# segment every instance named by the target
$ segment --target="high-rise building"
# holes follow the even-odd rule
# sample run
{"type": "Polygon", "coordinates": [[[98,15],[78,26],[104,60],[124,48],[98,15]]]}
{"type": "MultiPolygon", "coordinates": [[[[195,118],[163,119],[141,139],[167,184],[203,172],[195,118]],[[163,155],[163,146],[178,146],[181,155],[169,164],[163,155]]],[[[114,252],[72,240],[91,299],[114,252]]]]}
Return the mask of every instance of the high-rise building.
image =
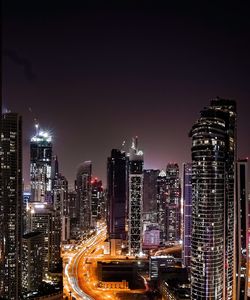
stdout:
{"type": "Polygon", "coordinates": [[[22,286],[24,291],[33,291],[37,290],[43,279],[43,257],[44,237],[42,233],[38,232],[29,232],[23,236],[23,258],[22,275],[23,273],[22,280],[22,286]]]}
{"type": "Polygon", "coordinates": [[[82,163],[78,169],[77,173],[76,182],[77,200],[79,212],[78,217],[80,229],[83,231],[85,231],[89,229],[91,225],[91,184],[92,166],[92,162],[90,161],[84,161],[86,162],[82,163]]]}
{"type": "Polygon", "coordinates": [[[42,233],[44,238],[43,257],[43,278],[47,279],[46,278],[49,273],[50,272],[54,273],[60,270],[61,264],[60,252],[61,232],[61,227],[60,220],[56,211],[52,205],[46,203],[36,202],[32,202],[29,206],[29,213],[30,231],[38,232],[42,233]]]}
{"type": "Polygon", "coordinates": [[[143,211],[144,215],[145,213],[150,214],[150,218],[152,222],[156,222],[157,208],[157,179],[160,171],[159,170],[147,169],[149,170],[144,170],[143,175],[144,184],[143,185],[143,211]]]}
{"type": "Polygon", "coordinates": [[[130,150],[129,161],[129,203],[128,226],[128,237],[129,255],[138,255],[142,253],[142,241],[143,237],[142,226],[142,217],[143,195],[143,152],[138,149],[138,141],[137,137],[133,139],[132,146],[130,150]]]}
{"type": "Polygon", "coordinates": [[[103,190],[102,181],[97,178],[95,178],[91,180],[91,225],[94,227],[96,227],[97,223],[101,218],[101,210],[102,202],[104,197],[103,190]]]}
{"type": "Polygon", "coordinates": [[[23,208],[22,206],[23,216],[22,214],[23,231],[22,229],[23,234],[27,233],[29,231],[27,213],[28,208],[29,204],[31,201],[31,195],[30,191],[25,191],[24,189],[23,194],[23,208]]]}
{"type": "Polygon", "coordinates": [[[107,213],[108,233],[110,238],[125,239],[126,235],[126,220],[127,206],[128,170],[128,159],[125,152],[114,148],[111,152],[111,156],[108,158],[107,165],[107,213]]]}
{"type": "Polygon", "coordinates": [[[75,238],[78,236],[79,232],[79,224],[78,220],[79,214],[77,202],[77,194],[75,190],[73,189],[69,189],[68,194],[69,215],[70,223],[70,238],[75,238]]]}
{"type": "Polygon", "coordinates": [[[186,268],[190,269],[191,261],[191,236],[192,214],[192,164],[190,163],[184,163],[183,166],[183,228],[184,226],[183,233],[183,263],[186,268]]]}
{"type": "Polygon", "coordinates": [[[21,294],[21,277],[22,245],[22,205],[23,201],[22,188],[22,119],[18,114],[12,113],[7,113],[2,116],[1,150],[1,183],[0,206],[0,289],[0,297],[7,299],[19,299],[21,294]]]}
{"type": "Polygon", "coordinates": [[[166,190],[167,194],[166,203],[166,242],[176,242],[180,241],[181,233],[181,190],[179,172],[179,168],[178,164],[174,163],[168,163],[166,170],[166,190]]]}
{"type": "Polygon", "coordinates": [[[192,224],[191,247],[191,299],[205,299],[228,300],[235,299],[234,283],[235,233],[235,182],[236,135],[236,105],[235,101],[217,98],[211,101],[210,106],[202,110],[200,118],[196,121],[192,128],[190,135],[192,138],[192,224]]]}
{"type": "Polygon", "coordinates": [[[59,173],[58,172],[52,180],[53,184],[52,183],[53,204],[55,212],[59,219],[59,221],[61,225],[61,240],[64,241],[68,240],[70,237],[70,222],[69,213],[68,192],[68,182],[66,178],[59,173]]]}
{"type": "Polygon", "coordinates": [[[165,226],[166,222],[166,187],[166,174],[162,169],[157,178],[157,222],[159,226],[160,232],[160,243],[163,244],[165,243],[166,239],[166,230],[165,226]]]}
{"type": "Polygon", "coordinates": [[[52,181],[51,176],[52,151],[52,139],[51,135],[47,132],[39,129],[38,124],[36,124],[36,134],[31,138],[30,147],[30,174],[31,186],[32,202],[51,202],[52,181]]]}
{"type": "Polygon", "coordinates": [[[247,299],[248,279],[249,266],[248,253],[249,252],[248,245],[248,228],[249,230],[248,209],[249,204],[248,201],[248,189],[247,174],[248,176],[247,166],[248,162],[247,159],[237,160],[236,183],[236,194],[237,198],[236,209],[237,218],[236,225],[237,223],[236,230],[236,270],[237,278],[236,276],[237,284],[236,282],[237,295],[237,299],[247,299]]]}

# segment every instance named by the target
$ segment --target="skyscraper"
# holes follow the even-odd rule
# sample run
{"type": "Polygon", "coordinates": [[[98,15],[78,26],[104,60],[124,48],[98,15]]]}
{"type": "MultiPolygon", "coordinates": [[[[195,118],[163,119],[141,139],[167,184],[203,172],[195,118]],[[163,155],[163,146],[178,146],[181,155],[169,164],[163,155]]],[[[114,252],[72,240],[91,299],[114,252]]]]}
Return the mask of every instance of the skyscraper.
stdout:
{"type": "Polygon", "coordinates": [[[183,224],[184,228],[183,233],[183,262],[184,266],[190,269],[191,261],[191,241],[192,209],[192,164],[190,163],[184,163],[183,166],[183,224]]]}
{"type": "Polygon", "coordinates": [[[54,209],[56,214],[59,219],[59,220],[61,227],[61,240],[64,241],[68,239],[69,239],[70,229],[69,209],[68,200],[68,182],[66,178],[59,173],[56,174],[52,181],[53,182],[52,186],[53,200],[54,209]]]}
{"type": "Polygon", "coordinates": [[[178,164],[174,163],[168,163],[166,170],[166,190],[167,194],[166,203],[166,242],[176,242],[180,240],[181,230],[181,190],[179,172],[179,168],[178,164]]]}
{"type": "Polygon", "coordinates": [[[162,169],[157,178],[157,222],[159,226],[160,232],[160,240],[161,244],[164,244],[166,240],[166,226],[165,228],[166,220],[166,187],[166,173],[162,169]]]}
{"type": "Polygon", "coordinates": [[[108,205],[107,213],[108,233],[110,238],[125,239],[126,233],[126,218],[127,192],[127,188],[128,184],[127,180],[128,176],[128,159],[125,152],[114,148],[111,152],[111,156],[108,158],[107,165],[107,207],[108,205]]]}
{"type": "Polygon", "coordinates": [[[94,227],[96,227],[98,219],[99,221],[101,217],[101,207],[104,195],[103,196],[103,192],[102,181],[97,178],[95,178],[91,180],[91,225],[94,227]]]}
{"type": "Polygon", "coordinates": [[[234,171],[236,152],[236,102],[218,98],[211,101],[210,107],[202,109],[200,117],[193,126],[190,134],[192,138],[192,215],[191,258],[191,295],[192,299],[203,299],[230,300],[234,298],[233,291],[234,261],[234,243],[235,229],[234,225],[235,217],[235,191],[234,184],[235,176],[234,171]]]}
{"type": "Polygon", "coordinates": [[[36,124],[36,132],[35,136],[31,138],[30,147],[30,172],[31,186],[32,202],[51,202],[51,194],[52,186],[51,173],[52,151],[52,139],[51,135],[47,132],[39,129],[38,124],[36,124]]]}
{"type": "Polygon", "coordinates": [[[237,198],[236,209],[237,218],[236,225],[236,263],[237,285],[237,299],[247,299],[248,279],[248,271],[249,267],[248,254],[248,228],[249,230],[248,209],[249,204],[248,201],[248,189],[247,174],[248,176],[247,167],[248,162],[247,159],[237,160],[236,194],[237,198]]]}
{"type": "Polygon", "coordinates": [[[70,227],[70,238],[76,238],[78,234],[79,231],[78,227],[79,228],[78,220],[79,214],[77,200],[77,194],[75,190],[74,189],[70,189],[68,192],[68,201],[69,209],[70,227]]]}
{"type": "Polygon", "coordinates": [[[1,166],[2,170],[1,177],[0,218],[0,287],[0,297],[7,299],[19,299],[21,292],[21,277],[22,245],[22,205],[23,201],[22,188],[22,119],[18,114],[12,113],[7,113],[2,116],[1,152],[1,166]]]}
{"type": "Polygon", "coordinates": [[[143,187],[143,213],[149,213],[151,216],[151,220],[154,221],[154,216],[157,212],[157,178],[159,174],[160,170],[147,169],[149,170],[144,170],[143,175],[144,182],[143,187]]]}
{"type": "Polygon", "coordinates": [[[86,162],[82,163],[78,169],[77,173],[76,182],[77,200],[79,209],[79,213],[78,217],[80,228],[81,230],[85,231],[89,229],[91,225],[91,184],[92,166],[92,162],[90,161],[84,161],[86,162]]]}
{"type": "Polygon", "coordinates": [[[143,194],[143,152],[138,149],[138,142],[137,137],[132,141],[132,146],[130,150],[129,161],[129,204],[128,227],[128,241],[129,251],[130,255],[137,255],[142,253],[142,216],[143,194]]]}
{"type": "Polygon", "coordinates": [[[36,202],[32,202],[29,206],[29,213],[30,231],[34,232],[38,232],[43,234],[44,241],[43,246],[43,255],[42,253],[43,261],[43,277],[45,280],[50,271],[51,272],[56,272],[60,270],[61,264],[60,253],[61,231],[61,227],[60,220],[56,211],[51,204],[36,202]]]}
{"type": "Polygon", "coordinates": [[[22,286],[24,291],[35,291],[39,286],[42,282],[43,278],[43,255],[44,237],[42,233],[38,232],[29,232],[23,236],[23,250],[22,271],[23,275],[22,282],[22,286]]]}

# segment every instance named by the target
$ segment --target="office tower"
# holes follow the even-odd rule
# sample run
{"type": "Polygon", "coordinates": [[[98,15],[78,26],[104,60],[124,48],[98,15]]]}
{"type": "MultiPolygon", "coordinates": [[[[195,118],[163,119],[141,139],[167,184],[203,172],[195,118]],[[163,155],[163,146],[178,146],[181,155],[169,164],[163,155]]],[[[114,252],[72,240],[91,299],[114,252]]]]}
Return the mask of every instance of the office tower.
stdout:
{"type": "Polygon", "coordinates": [[[157,222],[159,226],[160,232],[160,243],[163,244],[165,243],[166,239],[166,230],[165,226],[166,222],[166,174],[162,169],[157,178],[157,222]]]}
{"type": "Polygon", "coordinates": [[[103,190],[102,181],[98,180],[98,178],[95,178],[91,180],[91,223],[92,227],[96,227],[97,223],[101,218],[101,207],[104,195],[103,194],[103,190]]]}
{"type": "Polygon", "coordinates": [[[51,203],[51,193],[52,187],[51,172],[52,150],[52,137],[48,132],[40,130],[38,124],[36,124],[36,134],[31,138],[30,147],[30,174],[31,186],[32,202],[46,202],[51,203]]]}
{"type": "Polygon", "coordinates": [[[248,230],[249,226],[248,213],[248,199],[247,176],[248,175],[247,168],[247,159],[237,160],[236,179],[236,195],[237,199],[236,208],[236,216],[237,220],[236,233],[236,272],[237,276],[236,278],[237,282],[236,285],[237,295],[237,299],[247,299],[248,279],[248,271],[249,267],[248,254],[248,230]]]}
{"type": "Polygon", "coordinates": [[[183,166],[183,224],[184,228],[183,235],[183,263],[186,268],[190,269],[191,261],[191,233],[192,211],[192,164],[190,163],[184,163],[183,166]]]}
{"type": "Polygon", "coordinates": [[[53,155],[52,157],[51,168],[51,172],[52,184],[52,188],[54,183],[54,181],[53,183],[54,179],[56,179],[58,177],[59,173],[59,164],[57,155],[53,155]]]}
{"type": "Polygon", "coordinates": [[[70,221],[69,214],[68,193],[68,182],[66,178],[59,173],[57,173],[54,178],[52,176],[52,184],[53,204],[55,212],[58,218],[61,225],[61,240],[64,241],[68,240],[70,237],[70,221]]]}
{"type": "Polygon", "coordinates": [[[128,180],[127,182],[128,174],[128,159],[125,152],[121,150],[116,149],[112,149],[111,155],[108,159],[107,164],[107,213],[108,233],[110,238],[125,239],[126,235],[126,218],[127,208],[126,210],[127,202],[127,196],[128,180]]]}
{"type": "Polygon", "coordinates": [[[234,225],[235,217],[235,191],[234,184],[235,176],[234,172],[236,152],[236,103],[231,100],[225,100],[218,98],[211,101],[210,106],[202,110],[200,118],[196,121],[192,128],[190,135],[192,138],[192,215],[191,256],[191,295],[192,299],[205,299],[228,300],[235,299],[235,291],[233,292],[234,260],[235,254],[234,249],[234,243],[235,229],[234,225]]]}
{"type": "Polygon", "coordinates": [[[78,212],[79,225],[81,230],[86,231],[90,228],[91,224],[91,183],[92,165],[91,161],[85,161],[85,162],[81,164],[77,171],[76,184],[77,198],[79,213],[78,212]]]}
{"type": "Polygon", "coordinates": [[[166,203],[166,242],[176,242],[180,240],[181,232],[181,190],[179,174],[179,165],[175,163],[171,163],[167,165],[166,172],[166,190],[167,194],[166,203]]]}
{"type": "Polygon", "coordinates": [[[150,219],[152,222],[156,222],[156,218],[155,218],[157,211],[157,179],[160,171],[158,170],[148,169],[150,170],[144,170],[143,173],[143,178],[144,182],[143,185],[143,213],[146,214],[144,213],[150,214],[150,219]]]}
{"type": "Polygon", "coordinates": [[[46,279],[49,272],[55,272],[60,268],[61,264],[60,251],[61,231],[61,227],[60,220],[55,210],[52,205],[46,203],[36,202],[32,202],[29,206],[29,210],[30,230],[33,231],[42,233],[44,238],[43,257],[43,278],[46,279]]]}
{"type": "Polygon", "coordinates": [[[33,291],[37,290],[43,279],[43,257],[44,237],[42,233],[38,232],[29,232],[23,236],[23,261],[22,274],[23,272],[22,280],[22,284],[24,291],[33,291]]]}
{"type": "Polygon", "coordinates": [[[19,299],[21,292],[21,277],[22,245],[22,205],[23,201],[22,188],[22,119],[18,114],[12,113],[8,113],[2,116],[1,152],[1,166],[2,170],[1,177],[0,220],[0,289],[0,297],[7,299],[19,299]]]}
{"type": "Polygon", "coordinates": [[[27,213],[28,206],[31,201],[31,195],[30,191],[25,191],[24,189],[23,194],[23,205],[22,209],[23,213],[22,220],[23,231],[22,229],[23,234],[27,233],[29,231],[29,227],[27,226],[29,226],[28,222],[27,213]]]}
{"type": "Polygon", "coordinates": [[[143,152],[140,150],[138,150],[138,141],[137,137],[133,139],[129,157],[129,204],[128,227],[128,235],[129,255],[137,255],[142,253],[142,216],[143,194],[143,152]]]}
{"type": "Polygon", "coordinates": [[[78,215],[79,215],[77,201],[77,194],[75,190],[71,189],[69,189],[68,194],[69,216],[70,222],[70,238],[76,238],[79,232],[78,215]]]}

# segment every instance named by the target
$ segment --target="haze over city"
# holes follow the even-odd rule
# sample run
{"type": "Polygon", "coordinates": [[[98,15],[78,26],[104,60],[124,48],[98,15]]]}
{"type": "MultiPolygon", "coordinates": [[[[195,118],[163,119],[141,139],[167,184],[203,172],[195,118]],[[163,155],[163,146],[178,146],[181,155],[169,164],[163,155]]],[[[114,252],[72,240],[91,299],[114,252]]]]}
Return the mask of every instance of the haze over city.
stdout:
{"type": "Polygon", "coordinates": [[[250,21],[248,3],[176,2],[143,0],[95,1],[22,1],[2,0],[1,34],[0,161],[0,300],[238,300],[250,300],[250,182],[249,177],[250,133],[250,21]]]}
{"type": "MultiPolygon", "coordinates": [[[[34,118],[37,118],[42,128],[48,129],[52,132],[55,152],[59,156],[61,170],[72,184],[75,178],[77,166],[85,160],[93,160],[94,174],[106,182],[106,158],[110,153],[110,149],[120,147],[124,139],[131,146],[131,137],[138,134],[141,146],[145,154],[145,167],[150,168],[165,168],[167,161],[182,163],[191,159],[190,152],[191,143],[188,134],[194,121],[199,117],[199,110],[206,106],[208,100],[217,96],[237,100],[238,110],[238,133],[239,157],[250,157],[250,144],[248,136],[250,125],[248,117],[250,109],[249,70],[250,63],[249,20],[244,4],[239,5],[205,4],[171,4],[155,3],[148,1],[144,3],[124,1],[119,3],[102,4],[95,1],[81,3],[77,1],[69,5],[65,1],[35,3],[31,1],[13,4],[8,1],[3,1],[3,107],[21,113],[24,118],[24,161],[29,160],[29,139],[34,133],[34,118]]],[[[24,163],[25,182],[29,183],[29,165],[24,163]]]]}

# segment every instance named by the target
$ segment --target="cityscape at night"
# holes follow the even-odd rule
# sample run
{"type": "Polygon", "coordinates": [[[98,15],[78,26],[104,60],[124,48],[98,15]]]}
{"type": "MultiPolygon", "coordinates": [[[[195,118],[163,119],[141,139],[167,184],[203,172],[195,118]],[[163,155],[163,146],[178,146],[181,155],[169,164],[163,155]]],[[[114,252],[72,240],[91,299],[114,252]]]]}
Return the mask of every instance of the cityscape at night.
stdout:
{"type": "Polygon", "coordinates": [[[250,300],[250,170],[249,166],[250,148],[250,21],[248,3],[177,2],[141,0],[103,1],[90,0],[78,1],[31,1],[1,0],[1,42],[0,197],[0,300],[186,300],[250,300]]]}

